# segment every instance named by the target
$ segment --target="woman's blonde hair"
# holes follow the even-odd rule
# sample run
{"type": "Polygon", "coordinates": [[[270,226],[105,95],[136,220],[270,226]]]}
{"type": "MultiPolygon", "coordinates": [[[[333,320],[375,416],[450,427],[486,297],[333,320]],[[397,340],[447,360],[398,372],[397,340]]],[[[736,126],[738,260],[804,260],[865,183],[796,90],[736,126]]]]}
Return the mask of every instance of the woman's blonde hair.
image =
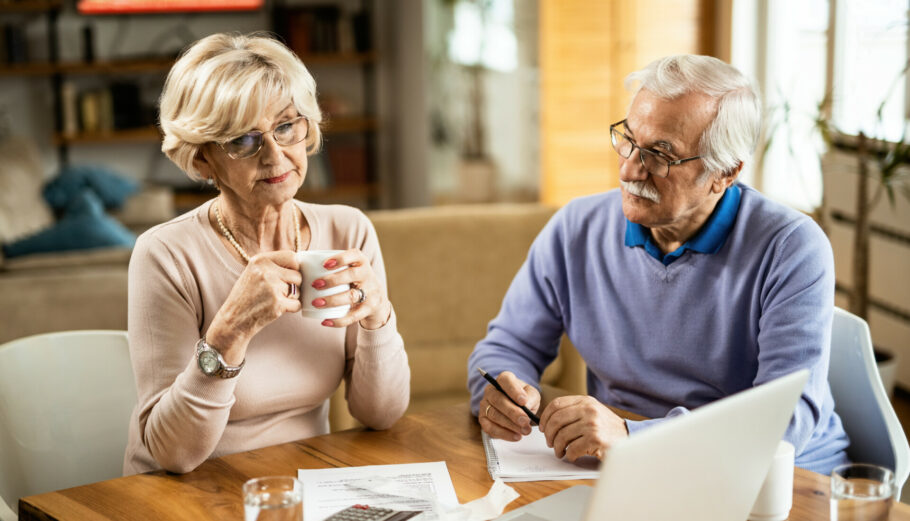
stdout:
{"type": "Polygon", "coordinates": [[[185,49],[168,74],[159,102],[159,122],[163,137],[162,151],[192,179],[202,179],[193,162],[202,146],[210,142],[222,142],[236,137],[252,129],[273,103],[287,100],[309,121],[310,127],[305,143],[308,155],[315,153],[321,147],[322,135],[319,127],[322,117],[316,99],[315,81],[299,58],[284,45],[265,33],[217,33],[199,40],[185,49]]]}

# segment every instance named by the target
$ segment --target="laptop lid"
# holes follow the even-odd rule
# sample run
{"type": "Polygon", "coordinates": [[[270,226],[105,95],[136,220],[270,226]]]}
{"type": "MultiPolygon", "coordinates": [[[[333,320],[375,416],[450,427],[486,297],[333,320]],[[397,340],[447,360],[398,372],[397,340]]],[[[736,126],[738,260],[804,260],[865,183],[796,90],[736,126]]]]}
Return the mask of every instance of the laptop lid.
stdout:
{"type": "Polygon", "coordinates": [[[649,521],[665,519],[708,521],[727,521],[747,518],[766,475],[779,442],[782,438],[809,375],[808,371],[802,370],[698,408],[690,413],[653,427],[617,444],[608,450],[601,466],[600,476],[593,490],[586,486],[573,487],[515,510],[497,519],[520,521],[649,521]],[[587,505],[582,516],[579,507],[587,496],[587,505]]]}
{"type": "Polygon", "coordinates": [[[584,517],[585,521],[606,520],[622,520],[689,519],[703,521],[727,521],[747,518],[766,475],[774,454],[792,416],[809,374],[805,369],[701,407],[682,417],[645,431],[608,450],[601,467],[602,471],[584,517]]]}

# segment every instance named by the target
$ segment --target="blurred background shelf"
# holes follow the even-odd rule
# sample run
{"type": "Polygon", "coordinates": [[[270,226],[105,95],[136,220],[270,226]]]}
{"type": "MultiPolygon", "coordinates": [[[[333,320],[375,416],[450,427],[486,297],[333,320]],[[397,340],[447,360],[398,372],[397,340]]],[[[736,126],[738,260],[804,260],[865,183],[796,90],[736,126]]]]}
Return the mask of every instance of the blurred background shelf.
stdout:
{"type": "Polygon", "coordinates": [[[60,9],[63,3],[62,0],[30,0],[26,1],[12,1],[0,2],[0,13],[42,13],[60,9]]]}
{"type": "MultiPolygon", "coordinates": [[[[0,76],[49,76],[55,74],[89,74],[110,75],[168,71],[174,63],[174,57],[149,57],[143,58],[108,60],[88,62],[33,62],[17,64],[6,64],[0,65],[0,76]]],[[[319,53],[306,55],[301,58],[307,65],[359,65],[376,63],[377,55],[374,51],[362,53],[319,53]]]]}
{"type": "Polygon", "coordinates": [[[59,133],[54,134],[54,141],[55,145],[61,146],[81,144],[106,144],[129,143],[145,143],[149,142],[160,141],[161,135],[155,126],[125,129],[107,131],[89,132],[82,132],[70,135],[59,133]]]}
{"type": "MultiPolygon", "coordinates": [[[[161,135],[157,127],[153,126],[139,128],[92,132],[81,132],[73,134],[54,133],[53,143],[59,146],[83,144],[98,144],[137,143],[160,141],[161,135]]],[[[363,117],[347,117],[332,120],[326,124],[324,131],[327,135],[367,132],[375,131],[379,125],[375,118],[363,117]]]]}
{"type": "MultiPolygon", "coordinates": [[[[362,184],[350,184],[318,189],[303,188],[297,192],[296,198],[301,201],[324,204],[352,201],[366,201],[380,197],[382,189],[378,183],[364,183],[362,184]]],[[[204,187],[202,188],[182,188],[174,190],[174,207],[178,213],[183,213],[197,207],[204,202],[217,196],[218,192],[214,188],[204,187]]]]}

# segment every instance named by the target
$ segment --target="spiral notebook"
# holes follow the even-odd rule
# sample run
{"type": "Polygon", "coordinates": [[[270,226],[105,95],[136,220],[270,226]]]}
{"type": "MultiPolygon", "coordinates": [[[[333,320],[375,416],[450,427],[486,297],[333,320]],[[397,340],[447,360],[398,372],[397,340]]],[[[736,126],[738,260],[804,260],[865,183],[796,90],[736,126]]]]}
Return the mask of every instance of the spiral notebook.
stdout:
{"type": "Polygon", "coordinates": [[[506,482],[585,479],[596,479],[599,474],[599,460],[590,456],[581,457],[573,463],[556,457],[552,448],[547,446],[545,435],[539,431],[538,427],[534,426],[531,433],[515,442],[491,438],[483,431],[483,443],[486,455],[488,470],[493,479],[499,478],[506,482]]]}

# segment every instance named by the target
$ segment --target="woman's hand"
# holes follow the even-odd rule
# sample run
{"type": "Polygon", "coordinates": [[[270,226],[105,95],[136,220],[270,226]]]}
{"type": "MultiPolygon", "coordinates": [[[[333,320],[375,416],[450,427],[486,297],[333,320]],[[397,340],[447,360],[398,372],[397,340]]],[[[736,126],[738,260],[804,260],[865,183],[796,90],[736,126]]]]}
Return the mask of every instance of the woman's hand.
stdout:
{"type": "Polygon", "coordinates": [[[294,253],[288,250],[261,253],[253,256],[236,282],[226,300],[215,316],[206,334],[207,341],[219,350],[226,362],[232,365],[239,365],[244,359],[246,347],[251,338],[264,327],[285,313],[301,311],[299,290],[290,295],[290,284],[299,287],[303,280],[294,253]]]}
{"type": "Polygon", "coordinates": [[[358,249],[350,249],[326,260],[323,265],[327,269],[334,269],[340,266],[345,268],[337,272],[327,274],[313,281],[311,286],[320,289],[349,283],[351,289],[334,295],[314,299],[311,304],[317,308],[351,305],[351,309],[345,316],[335,319],[325,319],[322,324],[329,327],[345,327],[359,321],[361,326],[366,329],[378,329],[388,321],[391,313],[391,306],[367,257],[358,249]]]}

